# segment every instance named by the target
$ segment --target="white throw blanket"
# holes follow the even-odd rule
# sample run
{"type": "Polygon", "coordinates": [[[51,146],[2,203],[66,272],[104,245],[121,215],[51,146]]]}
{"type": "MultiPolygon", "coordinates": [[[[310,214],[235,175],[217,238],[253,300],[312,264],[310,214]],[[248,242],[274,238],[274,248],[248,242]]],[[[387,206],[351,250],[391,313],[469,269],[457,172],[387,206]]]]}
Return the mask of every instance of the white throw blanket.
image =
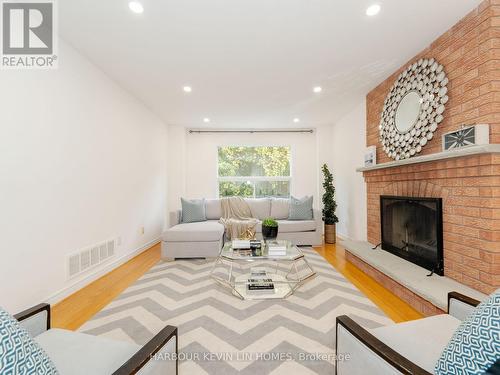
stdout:
{"type": "Polygon", "coordinates": [[[248,239],[255,238],[256,226],[258,224],[258,220],[253,217],[251,210],[247,202],[242,197],[230,197],[226,198],[222,198],[221,202],[222,210],[222,217],[219,222],[224,225],[226,233],[227,239],[236,239],[243,238],[248,239]]]}

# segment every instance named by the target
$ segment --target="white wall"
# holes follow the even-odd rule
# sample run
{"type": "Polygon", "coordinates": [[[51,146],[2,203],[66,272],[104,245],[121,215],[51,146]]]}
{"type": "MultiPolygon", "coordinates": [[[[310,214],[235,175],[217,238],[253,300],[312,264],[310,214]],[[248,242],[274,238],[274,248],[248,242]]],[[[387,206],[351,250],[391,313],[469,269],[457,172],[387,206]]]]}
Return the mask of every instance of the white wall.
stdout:
{"type": "Polygon", "coordinates": [[[181,206],[180,197],[187,197],[186,192],[186,164],[185,160],[186,154],[186,138],[187,136],[185,127],[172,126],[168,126],[168,168],[169,173],[167,193],[168,199],[167,204],[170,211],[178,210],[181,206]]]}
{"type": "Polygon", "coordinates": [[[292,179],[291,188],[291,194],[298,197],[306,195],[313,195],[315,207],[319,207],[318,170],[319,172],[318,157],[317,132],[310,134],[288,133],[272,133],[236,134],[232,133],[218,134],[188,134],[185,129],[174,126],[169,126],[169,152],[175,152],[176,159],[170,154],[169,161],[169,209],[180,209],[180,197],[196,198],[203,197],[209,198],[217,196],[217,147],[227,145],[285,145],[290,146],[292,155],[291,166],[292,179]]]}
{"type": "Polygon", "coordinates": [[[66,256],[73,251],[113,237],[121,237],[122,243],[114,259],[99,269],[101,273],[115,261],[127,259],[139,249],[157,239],[163,229],[166,207],[166,173],[167,133],[165,125],[140,103],[64,42],[59,42],[59,69],[52,71],[0,71],[0,93],[1,113],[0,136],[0,231],[1,235],[0,260],[0,305],[14,312],[45,300],[56,301],[89,280],[85,276],[69,281],[66,276],[66,256]],[[145,226],[145,235],[140,234],[141,226],[145,226]]]}
{"type": "Polygon", "coordinates": [[[340,220],[337,226],[338,235],[355,240],[366,240],[367,236],[366,186],[362,174],[355,170],[364,164],[364,154],[366,147],[366,105],[364,99],[359,105],[335,124],[332,130],[331,156],[332,164],[332,171],[334,175],[334,183],[336,188],[337,214],[340,220]]]}

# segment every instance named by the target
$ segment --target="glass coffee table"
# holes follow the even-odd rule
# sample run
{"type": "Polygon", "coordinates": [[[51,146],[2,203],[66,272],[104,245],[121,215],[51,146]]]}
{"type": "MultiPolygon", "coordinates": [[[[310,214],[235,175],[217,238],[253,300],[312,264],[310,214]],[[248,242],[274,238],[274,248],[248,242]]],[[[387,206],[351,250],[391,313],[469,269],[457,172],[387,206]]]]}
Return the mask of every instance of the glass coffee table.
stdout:
{"type": "Polygon", "coordinates": [[[233,250],[231,242],[226,242],[215,261],[210,274],[213,279],[225,287],[231,290],[234,295],[245,300],[278,299],[284,299],[291,295],[304,283],[316,274],[300,249],[288,241],[279,241],[286,246],[286,253],[282,255],[269,255],[268,247],[263,241],[261,249],[252,253],[247,251],[233,250]],[[260,281],[265,281],[273,285],[273,290],[252,290],[256,279],[260,281]]]}

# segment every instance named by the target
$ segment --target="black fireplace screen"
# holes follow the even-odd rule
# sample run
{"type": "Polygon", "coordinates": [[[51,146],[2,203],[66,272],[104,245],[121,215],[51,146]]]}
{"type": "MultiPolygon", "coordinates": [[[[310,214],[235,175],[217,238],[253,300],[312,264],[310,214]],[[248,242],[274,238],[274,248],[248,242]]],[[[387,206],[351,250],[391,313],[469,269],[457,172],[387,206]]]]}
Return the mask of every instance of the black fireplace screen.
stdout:
{"type": "Polygon", "coordinates": [[[443,276],[444,269],[443,258],[442,200],[438,198],[415,198],[403,197],[381,196],[381,222],[382,244],[383,249],[420,266],[443,276]]]}

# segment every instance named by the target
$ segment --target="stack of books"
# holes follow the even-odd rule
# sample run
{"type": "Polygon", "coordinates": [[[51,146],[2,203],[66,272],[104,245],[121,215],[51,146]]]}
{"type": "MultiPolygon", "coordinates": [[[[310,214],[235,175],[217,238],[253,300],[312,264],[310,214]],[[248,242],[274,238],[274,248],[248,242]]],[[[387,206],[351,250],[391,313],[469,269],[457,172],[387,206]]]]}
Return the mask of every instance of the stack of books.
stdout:
{"type": "Polygon", "coordinates": [[[250,294],[274,294],[275,290],[274,284],[272,279],[268,277],[265,268],[258,268],[256,267],[251,269],[250,278],[246,281],[248,281],[247,286],[247,292],[250,294]]]}
{"type": "Polygon", "coordinates": [[[235,252],[238,256],[243,257],[254,257],[261,256],[261,252],[262,244],[260,240],[232,240],[232,246],[233,252],[235,252]]]}
{"type": "Polygon", "coordinates": [[[260,249],[262,244],[260,240],[232,240],[232,249],[235,250],[241,250],[256,249],[260,249]]]}
{"type": "Polygon", "coordinates": [[[250,240],[232,240],[232,249],[235,250],[246,249],[250,249],[250,240]]]}
{"type": "Polygon", "coordinates": [[[287,251],[287,247],[286,242],[273,240],[274,241],[268,241],[267,243],[268,251],[268,255],[271,256],[282,256],[286,255],[287,251]]]}

